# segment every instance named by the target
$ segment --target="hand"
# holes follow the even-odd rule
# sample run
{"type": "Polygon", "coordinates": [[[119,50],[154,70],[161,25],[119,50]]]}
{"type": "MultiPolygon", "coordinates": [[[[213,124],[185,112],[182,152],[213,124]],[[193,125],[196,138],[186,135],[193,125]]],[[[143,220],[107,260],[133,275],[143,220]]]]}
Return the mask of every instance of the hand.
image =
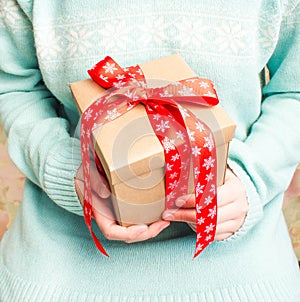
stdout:
{"type": "MultiPolygon", "coordinates": [[[[169,226],[170,222],[166,221],[160,220],[148,226],[144,224],[128,226],[129,227],[120,226],[115,219],[113,212],[112,203],[110,198],[111,194],[107,181],[96,169],[95,165],[91,164],[90,172],[91,176],[92,200],[94,217],[97,224],[105,237],[110,240],[120,240],[129,243],[143,241],[155,237],[164,229],[169,226]]],[[[83,201],[83,195],[82,193],[84,189],[83,174],[83,169],[81,165],[75,178],[75,187],[80,200],[83,201]]]]}
{"type": "MultiPolygon", "coordinates": [[[[100,173],[98,171],[95,165],[95,163],[91,163],[90,167],[90,171],[91,187],[93,196],[96,196],[101,199],[105,199],[109,198],[111,194],[110,189],[105,177],[100,173]]],[[[84,181],[84,176],[83,169],[82,165],[81,165],[78,170],[74,180],[75,182],[75,187],[76,191],[81,203],[83,204],[84,181]]]]}
{"type": "MultiPolygon", "coordinates": [[[[217,225],[216,229],[215,240],[223,240],[228,238],[238,231],[243,224],[249,208],[245,188],[241,181],[237,177],[229,168],[226,171],[225,181],[224,185],[218,187],[218,197],[217,202],[218,208],[217,225]]],[[[196,230],[196,224],[195,195],[187,195],[189,196],[184,196],[178,199],[176,203],[181,208],[175,211],[165,211],[162,218],[169,221],[178,221],[187,222],[194,231],[196,230]]]]}

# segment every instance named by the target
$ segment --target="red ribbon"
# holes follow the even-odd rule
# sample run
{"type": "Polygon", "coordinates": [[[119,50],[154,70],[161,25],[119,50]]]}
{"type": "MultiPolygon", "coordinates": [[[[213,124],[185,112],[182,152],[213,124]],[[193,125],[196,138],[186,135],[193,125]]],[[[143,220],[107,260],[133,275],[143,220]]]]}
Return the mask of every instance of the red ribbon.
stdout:
{"type": "MultiPolygon", "coordinates": [[[[92,196],[90,181],[90,147],[94,152],[92,133],[96,128],[121,116],[139,104],[144,105],[153,129],[163,148],[166,162],[165,171],[166,209],[176,209],[175,201],[178,197],[188,194],[188,184],[191,164],[192,166],[194,185],[194,192],[196,200],[196,246],[194,254],[195,259],[214,239],[216,229],[217,215],[216,168],[216,152],[213,134],[207,125],[201,121],[190,111],[180,105],[180,103],[194,103],[204,106],[212,106],[218,104],[218,99],[211,81],[196,77],[158,88],[147,88],[144,76],[139,66],[133,66],[123,69],[108,56],[88,71],[92,79],[104,88],[115,87],[107,94],[101,97],[86,109],[82,116],[81,123],[81,148],[84,173],[84,215],[85,221],[97,247],[104,255],[108,255],[92,230],[92,219],[93,215],[92,196]]],[[[95,160],[99,162],[101,170],[101,164],[96,156],[95,160]]]]}

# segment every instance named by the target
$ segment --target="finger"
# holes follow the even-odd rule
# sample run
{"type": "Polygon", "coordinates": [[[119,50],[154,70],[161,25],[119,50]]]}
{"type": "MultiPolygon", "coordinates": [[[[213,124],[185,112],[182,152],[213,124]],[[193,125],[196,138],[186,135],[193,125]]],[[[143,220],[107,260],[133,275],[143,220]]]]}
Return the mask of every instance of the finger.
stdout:
{"type": "MultiPolygon", "coordinates": [[[[99,196],[99,197],[103,199],[108,199],[106,198],[110,197],[111,193],[107,188],[102,189],[104,188],[97,189],[97,186],[93,185],[92,186],[92,192],[99,196]]],[[[83,180],[76,178],[74,179],[76,191],[81,202],[83,202],[84,182],[83,180]]],[[[101,177],[103,177],[102,175],[101,177]]]]}
{"type": "Polygon", "coordinates": [[[152,238],[156,236],[164,229],[169,226],[170,222],[164,221],[160,221],[156,222],[149,226],[143,224],[139,225],[134,225],[127,227],[122,226],[118,225],[116,221],[113,221],[107,218],[102,216],[101,220],[98,224],[103,234],[107,239],[112,240],[116,240],[123,241],[127,243],[133,243],[143,241],[152,238]]]}
{"type": "Polygon", "coordinates": [[[195,232],[197,231],[197,227],[196,223],[188,223],[189,227],[195,232]]]}
{"type": "Polygon", "coordinates": [[[217,190],[217,203],[218,207],[221,207],[226,205],[230,203],[234,200],[233,195],[234,190],[228,182],[223,185],[218,187],[217,190]]]}
{"type": "Polygon", "coordinates": [[[226,168],[225,177],[225,182],[232,178],[234,176],[236,176],[233,172],[229,167],[226,168]]]}
{"type": "Polygon", "coordinates": [[[92,199],[92,204],[95,217],[96,219],[96,217],[102,220],[105,219],[107,219],[113,222],[115,222],[116,219],[114,213],[112,203],[110,199],[103,199],[99,196],[95,194],[93,194],[92,199]]]}
{"type": "Polygon", "coordinates": [[[150,239],[155,237],[166,228],[170,225],[170,223],[169,221],[165,221],[162,220],[155,222],[148,226],[148,229],[144,232],[141,233],[137,236],[129,240],[124,241],[127,243],[133,243],[142,241],[150,239]]]}
{"type": "Polygon", "coordinates": [[[216,235],[218,235],[226,233],[232,233],[236,231],[236,221],[232,220],[221,223],[217,223],[216,230],[216,235]]]}
{"type": "Polygon", "coordinates": [[[232,220],[219,224],[217,224],[216,229],[216,234],[233,233],[237,232],[241,227],[243,225],[243,221],[241,220],[232,220]]]}
{"type": "MultiPolygon", "coordinates": [[[[93,191],[101,197],[104,198],[108,198],[111,194],[109,184],[108,184],[106,179],[102,174],[98,172],[96,165],[92,162],[90,166],[90,171],[91,187],[93,191]]],[[[82,165],[81,165],[78,170],[75,178],[83,182],[84,176],[83,169],[82,165]]],[[[80,188],[83,193],[83,184],[82,185],[81,183],[80,188]]]]}
{"type": "Polygon", "coordinates": [[[222,233],[220,234],[216,234],[216,235],[214,239],[214,240],[219,241],[227,239],[233,235],[233,233],[222,233]]]}
{"type": "Polygon", "coordinates": [[[176,206],[183,208],[195,208],[195,195],[193,194],[188,194],[190,195],[185,195],[178,198],[175,203],[176,203],[176,206]]]}
{"type": "Polygon", "coordinates": [[[139,225],[133,225],[128,227],[120,226],[115,220],[110,202],[105,201],[98,198],[98,206],[94,213],[95,219],[104,236],[110,240],[119,240],[124,241],[130,243],[146,240],[152,238],[156,236],[164,229],[170,224],[170,222],[161,220],[154,223],[149,226],[143,224],[139,225]]]}
{"type": "Polygon", "coordinates": [[[138,238],[140,238],[141,234],[146,233],[148,229],[147,225],[135,225],[128,227],[118,225],[115,221],[110,224],[105,224],[105,221],[102,225],[98,226],[100,227],[103,234],[107,239],[112,240],[116,240],[128,242],[134,242],[138,241],[138,238]]]}
{"type": "Polygon", "coordinates": [[[83,181],[79,179],[75,178],[74,180],[74,184],[75,186],[76,192],[81,203],[83,203],[84,195],[83,196],[84,186],[83,181]]]}
{"type": "Polygon", "coordinates": [[[217,219],[218,223],[221,223],[232,220],[240,219],[244,220],[246,215],[248,211],[248,205],[245,200],[245,202],[239,201],[237,201],[218,207],[218,217],[217,219]]]}
{"type": "Polygon", "coordinates": [[[81,164],[77,171],[76,176],[77,179],[83,180],[83,168],[82,164],[81,164]]]}
{"type": "Polygon", "coordinates": [[[104,198],[108,198],[110,195],[111,194],[109,186],[106,179],[103,175],[99,173],[96,167],[97,166],[91,165],[90,173],[91,185],[93,191],[101,197],[104,198]]]}
{"type": "Polygon", "coordinates": [[[175,221],[188,222],[195,223],[196,219],[196,211],[193,207],[193,209],[184,209],[168,210],[164,212],[162,216],[164,220],[171,221],[175,221]]]}
{"type": "Polygon", "coordinates": [[[92,190],[98,194],[98,195],[104,199],[109,198],[111,194],[110,188],[104,176],[100,174],[98,174],[99,180],[99,182],[94,185],[92,183],[92,190]]]}
{"type": "Polygon", "coordinates": [[[234,174],[228,169],[227,168],[226,175],[226,179],[224,185],[218,187],[218,206],[222,206],[231,202],[237,199],[241,196],[246,196],[246,192],[244,186],[235,174],[234,174]]]}
{"type": "Polygon", "coordinates": [[[94,216],[97,224],[105,237],[110,240],[117,240],[128,241],[132,240],[137,237],[142,233],[146,231],[148,227],[145,225],[135,225],[130,227],[126,227],[118,225],[115,219],[112,211],[110,206],[103,201],[98,203],[98,207],[96,210],[94,207],[94,216]]]}

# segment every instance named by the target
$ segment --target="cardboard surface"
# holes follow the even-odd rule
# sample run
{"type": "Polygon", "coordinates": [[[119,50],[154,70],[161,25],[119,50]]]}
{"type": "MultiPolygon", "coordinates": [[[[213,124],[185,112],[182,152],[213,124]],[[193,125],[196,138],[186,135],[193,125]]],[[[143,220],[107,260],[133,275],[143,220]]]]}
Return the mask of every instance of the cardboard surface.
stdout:
{"type": "MultiPolygon", "coordinates": [[[[158,220],[164,209],[164,200],[165,194],[164,185],[164,158],[163,149],[152,128],[143,105],[138,105],[126,114],[104,125],[94,133],[96,151],[101,161],[108,178],[112,191],[114,208],[117,220],[123,225],[127,225],[139,223],[150,223],[158,220]]],[[[228,144],[234,135],[235,125],[220,105],[212,107],[206,107],[194,105],[185,106],[210,127],[214,134],[217,147],[217,163],[218,167],[217,184],[222,185],[227,163],[228,144]]],[[[179,55],[177,54],[145,63],[139,64],[144,73],[148,83],[152,87],[156,85],[156,79],[172,82],[194,77],[195,73],[191,69],[179,55]]],[[[78,108],[81,113],[85,111],[89,105],[106,91],[92,80],[89,79],[70,84],[71,89],[78,108]]]]}

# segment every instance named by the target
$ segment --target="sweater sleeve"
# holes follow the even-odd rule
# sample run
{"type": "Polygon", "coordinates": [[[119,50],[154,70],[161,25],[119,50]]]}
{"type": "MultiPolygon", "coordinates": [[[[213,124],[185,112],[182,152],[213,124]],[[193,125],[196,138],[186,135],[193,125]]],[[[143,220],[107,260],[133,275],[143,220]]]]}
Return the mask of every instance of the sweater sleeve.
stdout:
{"type": "Polygon", "coordinates": [[[6,2],[2,1],[0,5],[0,45],[1,49],[0,64],[0,121],[3,125],[8,136],[8,147],[11,158],[24,175],[32,182],[44,190],[55,203],[74,213],[81,214],[82,210],[74,186],[74,177],[81,161],[80,152],[80,145],[78,139],[72,138],[68,132],[69,126],[68,121],[57,114],[58,102],[44,85],[41,73],[39,69],[34,44],[33,33],[29,14],[23,10],[15,1],[6,2]]]}
{"type": "Polygon", "coordinates": [[[268,63],[268,67],[270,71],[270,82],[263,88],[263,97],[260,117],[252,126],[246,141],[233,140],[230,148],[228,164],[246,186],[249,204],[249,211],[243,226],[232,238],[236,238],[247,233],[264,216],[264,207],[271,202],[279,199],[275,197],[281,197],[288,186],[297,165],[300,161],[300,63],[299,59],[300,47],[300,4],[290,1],[294,8],[286,7],[286,14],[282,16],[281,27],[276,48],[268,63]]]}

